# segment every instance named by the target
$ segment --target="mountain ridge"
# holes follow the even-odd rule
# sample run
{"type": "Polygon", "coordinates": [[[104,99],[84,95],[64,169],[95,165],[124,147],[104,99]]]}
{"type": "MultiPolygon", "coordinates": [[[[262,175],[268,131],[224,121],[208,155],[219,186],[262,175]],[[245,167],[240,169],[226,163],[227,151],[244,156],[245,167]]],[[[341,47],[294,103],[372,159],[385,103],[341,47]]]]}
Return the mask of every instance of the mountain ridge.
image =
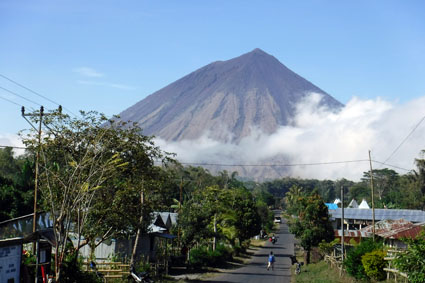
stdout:
{"type": "Polygon", "coordinates": [[[170,141],[177,141],[187,139],[194,140],[207,133],[212,138],[219,141],[236,143],[249,134],[253,128],[259,128],[264,132],[270,134],[276,131],[279,126],[289,125],[295,113],[295,105],[311,92],[322,94],[322,105],[337,110],[343,105],[319,88],[289,69],[273,56],[257,48],[249,52],[225,61],[215,61],[200,68],[157,91],[120,113],[121,120],[138,122],[146,135],[154,135],[170,141]]]}

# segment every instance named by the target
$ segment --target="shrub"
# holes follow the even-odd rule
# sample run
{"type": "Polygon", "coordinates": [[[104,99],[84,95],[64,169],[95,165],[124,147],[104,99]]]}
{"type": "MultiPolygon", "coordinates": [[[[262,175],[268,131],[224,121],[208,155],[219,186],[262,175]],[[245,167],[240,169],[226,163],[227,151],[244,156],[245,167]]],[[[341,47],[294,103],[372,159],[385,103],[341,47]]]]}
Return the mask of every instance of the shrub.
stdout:
{"type": "Polygon", "coordinates": [[[386,264],[384,257],[386,256],[386,252],[381,250],[376,250],[371,252],[370,252],[363,255],[361,260],[366,274],[369,278],[379,281],[384,280],[386,277],[386,273],[383,269],[385,268],[386,264]]]}
{"type": "Polygon", "coordinates": [[[327,242],[324,240],[323,239],[321,243],[319,243],[319,250],[322,255],[322,256],[327,255],[331,255],[334,250],[334,246],[340,243],[340,240],[338,239],[334,239],[333,241],[329,242],[327,242]]]}
{"type": "Polygon", "coordinates": [[[206,266],[207,262],[208,262],[207,258],[208,256],[208,252],[207,248],[202,246],[203,247],[195,248],[194,248],[190,250],[189,263],[192,267],[196,268],[200,268],[206,266]]]}
{"type": "Polygon", "coordinates": [[[192,267],[197,268],[208,267],[206,266],[213,267],[218,267],[222,265],[227,261],[232,259],[232,249],[229,247],[221,244],[217,246],[215,251],[204,246],[197,248],[192,249],[190,252],[189,263],[192,267]]]}
{"type": "Polygon", "coordinates": [[[425,282],[425,266],[424,262],[425,254],[425,234],[422,230],[421,234],[416,237],[416,239],[404,239],[404,242],[408,244],[408,247],[406,251],[397,255],[394,263],[397,269],[408,274],[409,282],[425,282]]]}
{"type": "Polygon", "coordinates": [[[68,283],[79,282],[96,283],[100,283],[103,281],[99,278],[97,278],[96,273],[92,272],[83,271],[82,266],[82,258],[76,253],[72,253],[67,255],[63,262],[61,273],[61,277],[60,282],[68,283]]]}
{"type": "Polygon", "coordinates": [[[363,241],[357,246],[347,251],[347,256],[344,261],[344,265],[346,269],[348,274],[360,280],[365,279],[367,280],[368,278],[362,263],[362,256],[365,254],[382,248],[382,242],[374,242],[370,239],[363,241]]]}

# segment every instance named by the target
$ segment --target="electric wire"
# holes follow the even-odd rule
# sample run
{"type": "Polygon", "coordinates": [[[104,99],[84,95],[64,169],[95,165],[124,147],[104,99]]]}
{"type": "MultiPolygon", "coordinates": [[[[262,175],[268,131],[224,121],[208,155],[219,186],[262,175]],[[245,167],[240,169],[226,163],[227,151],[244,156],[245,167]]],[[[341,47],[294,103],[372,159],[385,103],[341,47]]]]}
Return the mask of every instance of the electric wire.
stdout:
{"type": "MultiPolygon", "coordinates": [[[[320,166],[324,165],[343,164],[354,163],[365,162],[369,162],[369,160],[365,159],[361,160],[357,160],[339,161],[324,162],[308,163],[281,164],[228,164],[212,163],[208,163],[192,162],[194,163],[188,162],[179,162],[183,165],[209,166],[232,167],[290,167],[313,166],[320,166]]],[[[397,166],[388,164],[384,165],[406,171],[411,171],[411,170],[397,166]]],[[[380,164],[383,164],[383,162],[372,160],[372,162],[380,164]]]]}
{"type": "MultiPolygon", "coordinates": [[[[323,165],[344,164],[353,163],[366,162],[370,161],[366,159],[361,160],[356,160],[336,161],[326,162],[306,163],[284,164],[228,164],[212,163],[180,162],[180,164],[185,165],[210,166],[233,167],[287,167],[310,166],[319,166],[323,165]]],[[[394,165],[386,164],[385,165],[402,170],[407,171],[411,171],[411,170],[394,165]]],[[[8,147],[18,149],[28,149],[25,147],[21,147],[1,145],[0,144],[0,148],[4,148],[8,147]]],[[[379,164],[384,164],[384,162],[377,161],[372,159],[372,162],[379,164]]]]}
{"type": "Polygon", "coordinates": [[[1,89],[7,92],[23,99],[31,103],[35,104],[39,106],[43,106],[42,105],[21,95],[17,93],[5,88],[1,86],[0,85],[0,89],[1,89]]]}
{"type": "Polygon", "coordinates": [[[181,164],[185,165],[189,165],[210,166],[220,166],[249,167],[289,167],[308,166],[329,165],[333,164],[352,163],[364,162],[368,162],[370,160],[363,159],[365,160],[357,160],[339,161],[323,162],[309,163],[305,163],[283,164],[231,164],[209,163],[197,163],[181,162],[181,164]]]}
{"type": "Polygon", "coordinates": [[[6,148],[21,149],[27,149],[27,147],[22,147],[14,146],[10,146],[0,145],[0,148],[6,148]]]}
{"type": "Polygon", "coordinates": [[[425,119],[425,116],[421,118],[421,119],[410,132],[402,141],[389,156],[382,164],[383,165],[388,165],[385,163],[395,155],[395,154],[401,147],[410,137],[416,130],[425,119]]]}
{"type": "MultiPolygon", "coordinates": [[[[35,91],[8,77],[2,74],[0,74],[0,78],[1,77],[7,80],[32,93],[54,104],[58,106],[62,105],[49,98],[35,91]]],[[[63,106],[61,107],[76,117],[77,115],[67,108],[63,106]]]]}
{"type": "Polygon", "coordinates": [[[23,105],[21,105],[13,101],[8,99],[1,96],[0,95],[0,99],[2,99],[8,102],[16,105],[20,107],[23,107],[23,105]]]}

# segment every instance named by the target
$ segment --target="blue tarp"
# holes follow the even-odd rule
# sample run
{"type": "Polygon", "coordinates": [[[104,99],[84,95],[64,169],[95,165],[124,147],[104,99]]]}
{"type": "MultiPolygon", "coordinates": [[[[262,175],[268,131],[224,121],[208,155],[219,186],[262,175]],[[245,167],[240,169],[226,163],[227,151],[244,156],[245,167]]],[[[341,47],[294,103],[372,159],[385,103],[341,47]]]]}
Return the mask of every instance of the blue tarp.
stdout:
{"type": "Polygon", "coordinates": [[[333,210],[338,209],[338,205],[333,203],[325,203],[326,207],[327,206],[329,210],[333,210]]]}

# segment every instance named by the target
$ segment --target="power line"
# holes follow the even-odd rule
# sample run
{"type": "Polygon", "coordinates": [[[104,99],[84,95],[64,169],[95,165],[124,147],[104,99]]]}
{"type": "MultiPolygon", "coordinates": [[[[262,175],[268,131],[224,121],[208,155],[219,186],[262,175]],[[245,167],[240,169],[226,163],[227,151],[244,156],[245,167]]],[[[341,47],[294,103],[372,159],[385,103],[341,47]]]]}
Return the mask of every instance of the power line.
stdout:
{"type": "Polygon", "coordinates": [[[5,90],[3,91],[9,92],[9,93],[19,97],[31,103],[35,104],[39,106],[40,106],[42,105],[25,97],[10,90],[0,86],[0,89],[5,90]]]}
{"type": "MultiPolygon", "coordinates": [[[[180,164],[185,165],[210,166],[233,167],[287,167],[310,166],[319,166],[323,165],[344,164],[353,163],[366,162],[370,161],[366,159],[362,159],[364,160],[359,160],[337,161],[326,162],[306,163],[284,164],[230,164],[212,163],[180,162],[180,164]]],[[[374,160],[372,162],[384,165],[398,169],[406,171],[411,171],[411,170],[401,167],[374,160]]],[[[5,148],[7,147],[19,149],[28,149],[25,147],[20,147],[0,145],[0,148],[5,148]]]]}
{"type": "Polygon", "coordinates": [[[181,164],[186,165],[190,165],[209,166],[227,166],[238,167],[236,166],[245,167],[287,167],[308,166],[329,165],[333,164],[352,163],[362,162],[366,162],[369,160],[351,160],[349,161],[342,161],[326,162],[306,163],[284,164],[230,164],[208,163],[195,163],[181,162],[181,164]]]}
{"type": "Polygon", "coordinates": [[[0,148],[6,148],[21,149],[26,149],[28,148],[24,147],[10,146],[0,145],[0,148]]]}
{"type": "Polygon", "coordinates": [[[421,119],[415,126],[411,131],[402,141],[390,155],[382,164],[383,165],[387,165],[386,163],[389,159],[393,157],[394,155],[401,147],[409,138],[413,133],[420,125],[425,119],[425,116],[421,118],[421,119]]]}
{"type": "MultiPolygon", "coordinates": [[[[343,164],[354,163],[365,162],[369,162],[369,160],[365,159],[363,160],[359,160],[337,161],[326,162],[306,163],[283,164],[231,164],[209,163],[200,163],[192,162],[194,163],[186,162],[179,162],[183,165],[187,165],[208,166],[233,167],[287,167],[310,166],[319,166],[324,165],[343,164]]],[[[384,165],[406,171],[411,171],[409,170],[398,166],[387,164],[384,165]]],[[[372,161],[381,164],[385,164],[382,162],[376,161],[372,160],[372,161]]]]}
{"type": "Polygon", "coordinates": [[[24,106],[22,105],[21,105],[13,101],[8,99],[1,96],[0,95],[0,99],[2,99],[8,102],[16,105],[20,107],[24,106]]]}
{"type": "Polygon", "coordinates": [[[403,170],[409,172],[407,171],[411,171],[411,170],[397,166],[388,164],[387,163],[374,160],[372,160],[372,162],[377,163],[383,165],[384,165],[398,169],[403,170]]]}
{"type": "MultiPolygon", "coordinates": [[[[33,90],[10,78],[2,74],[0,74],[0,78],[1,77],[17,85],[22,88],[23,88],[32,93],[50,102],[59,106],[61,105],[53,100],[33,90]]],[[[62,107],[74,116],[78,116],[73,113],[73,112],[66,108],[67,107],[62,106],[62,107]]]]}

